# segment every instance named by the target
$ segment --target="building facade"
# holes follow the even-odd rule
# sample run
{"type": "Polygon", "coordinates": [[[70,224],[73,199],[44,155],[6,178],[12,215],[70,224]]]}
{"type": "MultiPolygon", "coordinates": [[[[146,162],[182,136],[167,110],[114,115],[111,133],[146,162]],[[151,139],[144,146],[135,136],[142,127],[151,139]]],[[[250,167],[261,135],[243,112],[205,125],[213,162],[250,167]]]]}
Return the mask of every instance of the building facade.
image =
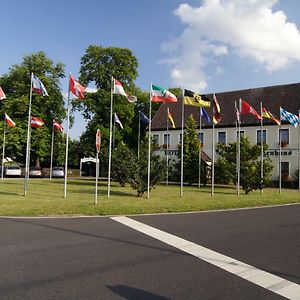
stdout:
{"type": "MultiPolygon", "coordinates": [[[[278,118],[280,107],[296,115],[299,115],[300,103],[300,83],[294,84],[267,87],[227,92],[215,93],[220,105],[222,119],[215,127],[214,135],[215,145],[219,143],[229,144],[237,141],[236,117],[235,104],[241,98],[249,103],[260,114],[260,104],[278,118]]],[[[248,137],[252,144],[261,144],[261,138],[268,145],[268,149],[264,154],[265,157],[269,157],[272,161],[274,167],[271,179],[275,181],[279,179],[279,150],[281,149],[281,171],[283,180],[287,180],[292,181],[296,180],[295,175],[299,169],[299,145],[300,133],[299,126],[296,128],[287,122],[282,122],[281,126],[268,119],[263,119],[263,130],[261,133],[261,123],[252,115],[241,115],[241,136],[248,137]],[[279,144],[281,134],[281,147],[279,144]]],[[[157,153],[163,157],[168,155],[169,159],[178,160],[178,145],[181,141],[182,99],[179,98],[177,103],[163,103],[155,115],[152,120],[152,136],[157,147],[157,153]],[[167,131],[167,110],[168,106],[173,117],[176,127],[175,129],[169,127],[167,131]]],[[[197,124],[197,131],[203,146],[202,149],[203,153],[202,158],[209,164],[213,153],[212,142],[213,131],[212,124],[207,122],[204,118],[200,118],[200,109],[196,107],[184,105],[184,121],[192,114],[197,124]]],[[[212,119],[212,106],[206,109],[211,121],[212,119]]],[[[205,96],[212,100],[213,94],[206,94],[205,96]]]]}

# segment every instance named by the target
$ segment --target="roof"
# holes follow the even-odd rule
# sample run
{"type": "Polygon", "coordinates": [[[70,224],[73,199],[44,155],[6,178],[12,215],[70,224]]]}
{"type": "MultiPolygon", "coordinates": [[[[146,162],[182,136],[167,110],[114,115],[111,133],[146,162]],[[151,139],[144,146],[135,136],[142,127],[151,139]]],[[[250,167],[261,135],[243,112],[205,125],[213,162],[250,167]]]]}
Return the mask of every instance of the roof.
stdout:
{"type": "MultiPolygon", "coordinates": [[[[237,101],[241,98],[249,103],[260,115],[260,101],[262,105],[274,115],[279,118],[279,110],[281,105],[286,110],[297,115],[300,108],[300,83],[293,83],[295,84],[290,84],[256,88],[216,93],[216,94],[221,110],[221,114],[222,120],[215,127],[228,127],[235,126],[236,119],[235,106],[235,101],[237,101]]],[[[162,130],[166,129],[167,119],[167,108],[168,106],[173,118],[177,129],[181,129],[182,97],[179,97],[178,102],[174,103],[162,103],[152,120],[152,130],[162,130]]],[[[184,121],[192,114],[193,115],[197,125],[199,128],[199,108],[191,106],[185,105],[184,110],[184,121]]],[[[242,126],[256,126],[260,125],[260,121],[256,119],[253,115],[242,115],[241,118],[242,126]]],[[[202,117],[202,127],[211,127],[212,125],[208,123],[202,117]]],[[[205,108],[205,109],[212,120],[212,104],[210,108],[205,108]]],[[[264,119],[264,124],[275,124],[272,120],[264,119]]],[[[204,95],[212,101],[213,97],[213,94],[206,94],[204,95]]],[[[171,125],[168,129],[172,130],[171,125]]]]}

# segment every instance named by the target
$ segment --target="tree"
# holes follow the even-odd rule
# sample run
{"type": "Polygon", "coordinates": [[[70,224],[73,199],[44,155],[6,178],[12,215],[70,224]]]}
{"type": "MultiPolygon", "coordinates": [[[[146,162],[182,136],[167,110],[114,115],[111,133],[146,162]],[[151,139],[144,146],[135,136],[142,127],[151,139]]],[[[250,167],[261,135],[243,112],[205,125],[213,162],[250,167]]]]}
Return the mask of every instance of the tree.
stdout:
{"type": "MultiPolygon", "coordinates": [[[[87,93],[85,101],[73,100],[73,108],[82,112],[84,117],[88,122],[86,132],[83,134],[84,146],[88,148],[93,148],[94,139],[94,135],[97,129],[102,125],[101,133],[103,131],[102,144],[107,149],[109,136],[110,118],[111,90],[111,78],[113,77],[119,80],[127,92],[135,95],[138,90],[133,83],[138,74],[137,69],[138,65],[137,60],[129,49],[110,47],[104,47],[96,45],[91,45],[86,50],[85,55],[81,58],[80,81],[83,85],[94,84],[98,90],[94,93],[87,93]]],[[[125,126],[130,124],[134,116],[134,104],[128,102],[124,96],[118,95],[114,95],[113,111],[117,113],[124,127],[122,131],[117,134],[116,139],[117,143],[124,137],[125,141],[130,135],[132,130],[131,126],[125,126]]]]}
{"type": "MultiPolygon", "coordinates": [[[[269,158],[265,158],[263,164],[264,173],[263,176],[263,180],[261,180],[261,163],[260,159],[261,151],[260,145],[251,145],[249,139],[241,137],[240,148],[241,157],[240,164],[240,183],[242,187],[246,194],[253,190],[258,189],[262,189],[269,181],[273,167],[269,158]]],[[[222,167],[221,171],[227,179],[232,181],[232,182],[236,183],[237,179],[236,172],[236,159],[237,143],[230,143],[229,145],[219,144],[217,147],[217,152],[220,156],[218,160],[217,165],[222,167]]],[[[264,150],[266,150],[268,146],[264,145],[264,150]]]]}
{"type": "Polygon", "coordinates": [[[52,124],[52,119],[56,118],[60,123],[65,117],[64,100],[60,90],[60,85],[59,80],[64,77],[64,65],[60,63],[54,63],[51,59],[47,58],[45,52],[39,52],[25,56],[21,64],[12,66],[7,74],[3,75],[0,79],[0,83],[8,98],[0,103],[0,114],[6,112],[13,120],[17,125],[9,131],[6,144],[6,152],[7,156],[13,157],[20,163],[25,163],[26,153],[27,133],[28,110],[31,74],[33,72],[44,84],[48,92],[49,97],[43,97],[39,95],[33,94],[31,110],[33,116],[41,118],[45,123],[44,128],[31,130],[31,150],[30,157],[32,162],[39,166],[40,162],[44,162],[50,155],[52,124]]]}
{"type": "MultiPolygon", "coordinates": [[[[185,128],[183,142],[183,157],[184,177],[184,181],[190,184],[198,182],[199,166],[199,156],[200,142],[196,130],[196,124],[194,119],[192,115],[190,115],[185,124],[185,128]]],[[[178,165],[178,170],[181,170],[181,144],[179,147],[178,156],[179,160],[178,165]]]]}

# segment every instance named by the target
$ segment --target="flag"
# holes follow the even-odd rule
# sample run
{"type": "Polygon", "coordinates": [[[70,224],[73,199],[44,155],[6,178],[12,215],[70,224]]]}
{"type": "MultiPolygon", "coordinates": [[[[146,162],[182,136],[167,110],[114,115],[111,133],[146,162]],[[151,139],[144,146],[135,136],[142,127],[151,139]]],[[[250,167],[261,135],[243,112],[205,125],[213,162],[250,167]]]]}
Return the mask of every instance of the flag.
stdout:
{"type": "Polygon", "coordinates": [[[251,114],[255,116],[258,120],[261,120],[262,118],[257,112],[254,108],[245,101],[240,98],[240,114],[251,114]]]}
{"type": "Polygon", "coordinates": [[[113,93],[116,94],[122,95],[126,97],[129,102],[136,102],[137,100],[136,96],[128,95],[130,94],[126,93],[122,85],[118,80],[114,79],[113,80],[114,87],[113,89],[113,93]]]}
{"type": "Polygon", "coordinates": [[[69,84],[69,89],[72,93],[72,94],[76,96],[80,99],[84,99],[85,87],[81,85],[78,81],[77,82],[71,74],[70,73],[69,84]]]}
{"type": "Polygon", "coordinates": [[[35,93],[40,94],[43,96],[48,96],[48,93],[45,87],[38,77],[32,74],[32,88],[35,93]]]}
{"type": "Polygon", "coordinates": [[[167,90],[159,86],[155,85],[152,84],[151,89],[151,98],[152,102],[177,102],[177,100],[176,96],[167,90]]]}
{"type": "Polygon", "coordinates": [[[236,119],[239,125],[241,123],[240,116],[240,112],[237,106],[237,105],[235,101],[235,107],[236,115],[236,119]]]}
{"type": "Polygon", "coordinates": [[[4,121],[11,127],[15,126],[15,124],[9,116],[5,113],[4,116],[4,121]]]}
{"type": "Polygon", "coordinates": [[[214,93],[213,98],[213,122],[214,124],[218,124],[221,120],[221,119],[220,110],[221,112],[220,106],[216,97],[214,93]]]}
{"type": "Polygon", "coordinates": [[[31,127],[36,128],[40,128],[44,125],[44,121],[36,117],[31,117],[31,127]]]}
{"type": "Polygon", "coordinates": [[[6,99],[6,95],[5,94],[0,85],[0,100],[2,100],[6,99]]]}
{"type": "Polygon", "coordinates": [[[114,122],[118,124],[120,124],[118,125],[122,128],[120,129],[123,129],[123,126],[119,118],[115,112],[114,115],[114,122]]]}
{"type": "Polygon", "coordinates": [[[211,123],[211,121],[204,107],[202,107],[201,106],[200,111],[201,116],[205,118],[208,123],[211,123]]]}
{"type": "Polygon", "coordinates": [[[287,111],[280,107],[280,119],[283,120],[290,122],[294,127],[298,127],[297,126],[299,123],[299,117],[296,115],[287,111]]]}
{"type": "Polygon", "coordinates": [[[281,122],[270,112],[266,109],[267,108],[262,107],[262,117],[265,118],[270,119],[277,123],[277,125],[280,125],[281,122]]]}
{"type": "Polygon", "coordinates": [[[64,129],[62,125],[63,124],[58,123],[54,118],[53,120],[53,124],[54,128],[62,132],[64,131],[64,129]]]}
{"type": "Polygon", "coordinates": [[[176,129],[174,128],[176,128],[174,120],[171,113],[169,111],[168,114],[168,119],[170,122],[172,126],[172,128],[176,129]]]}
{"type": "Polygon", "coordinates": [[[184,92],[184,104],[198,107],[210,107],[210,102],[208,98],[206,96],[197,94],[191,91],[185,89],[184,92]]]}
{"type": "Polygon", "coordinates": [[[141,121],[146,124],[148,125],[149,123],[150,122],[148,117],[142,112],[140,112],[139,116],[141,121]]]}

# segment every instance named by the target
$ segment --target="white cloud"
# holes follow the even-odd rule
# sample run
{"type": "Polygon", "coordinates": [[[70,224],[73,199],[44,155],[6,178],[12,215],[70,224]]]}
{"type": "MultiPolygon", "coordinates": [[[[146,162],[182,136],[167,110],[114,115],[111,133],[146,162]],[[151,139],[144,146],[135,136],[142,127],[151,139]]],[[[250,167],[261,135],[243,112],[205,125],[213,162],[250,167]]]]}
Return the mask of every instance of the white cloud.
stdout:
{"type": "Polygon", "coordinates": [[[192,7],[187,4],[182,4],[175,10],[175,14],[186,27],[181,36],[162,45],[163,50],[169,53],[170,57],[164,61],[171,66],[171,76],[173,83],[179,85],[196,90],[204,89],[208,85],[209,69],[220,70],[216,64],[218,58],[228,54],[237,55],[241,58],[249,58],[260,64],[270,72],[285,68],[295,61],[300,61],[300,34],[295,24],[288,22],[284,11],[272,11],[272,9],[277,0],[206,0],[200,7],[192,7]]]}

